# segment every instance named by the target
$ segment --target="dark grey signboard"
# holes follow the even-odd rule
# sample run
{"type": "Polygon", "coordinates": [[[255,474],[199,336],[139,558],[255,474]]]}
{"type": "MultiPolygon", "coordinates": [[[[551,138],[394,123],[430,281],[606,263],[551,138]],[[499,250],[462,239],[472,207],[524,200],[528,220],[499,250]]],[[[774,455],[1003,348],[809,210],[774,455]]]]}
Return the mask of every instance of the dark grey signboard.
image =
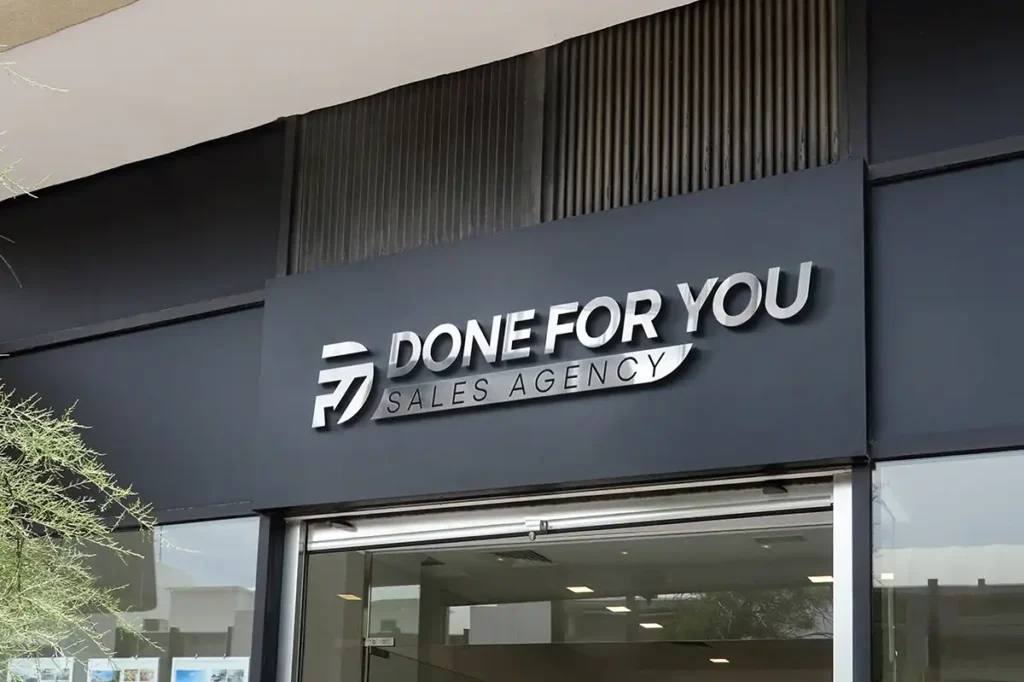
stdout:
{"type": "Polygon", "coordinates": [[[719,472],[848,459],[865,453],[864,198],[862,165],[853,162],[278,280],[269,286],[264,317],[261,420],[272,476],[265,507],[400,499],[719,472]]]}

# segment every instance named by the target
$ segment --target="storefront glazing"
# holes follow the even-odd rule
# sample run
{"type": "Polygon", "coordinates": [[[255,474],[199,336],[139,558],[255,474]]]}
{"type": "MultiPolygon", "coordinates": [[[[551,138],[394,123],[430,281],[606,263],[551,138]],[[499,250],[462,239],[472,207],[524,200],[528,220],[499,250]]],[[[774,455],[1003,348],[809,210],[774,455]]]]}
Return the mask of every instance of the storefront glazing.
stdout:
{"type": "Polygon", "coordinates": [[[279,680],[415,680],[622,679],[731,679],[844,680],[853,648],[843,623],[852,617],[849,572],[850,550],[849,475],[826,473],[780,479],[731,480],[687,486],[595,492],[567,498],[491,500],[486,507],[343,517],[292,526],[292,576],[303,583],[300,591],[285,590],[285,609],[296,609],[294,669],[279,671],[279,680]]]}
{"type": "Polygon", "coordinates": [[[1024,508],[1019,483],[1024,473],[1024,455],[1014,452],[879,463],[874,475],[874,577],[879,625],[875,646],[881,679],[885,682],[977,680],[1017,680],[1024,675],[1024,652],[1020,646],[1024,632],[1024,526],[1020,519],[1024,508]]]}

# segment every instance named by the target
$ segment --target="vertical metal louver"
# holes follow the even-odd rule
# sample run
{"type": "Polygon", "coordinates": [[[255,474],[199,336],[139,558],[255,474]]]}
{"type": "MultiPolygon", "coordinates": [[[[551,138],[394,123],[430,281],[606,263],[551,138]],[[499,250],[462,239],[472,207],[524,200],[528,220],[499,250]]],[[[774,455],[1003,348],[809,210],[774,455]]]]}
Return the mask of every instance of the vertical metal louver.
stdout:
{"type": "Polygon", "coordinates": [[[840,158],[838,0],[701,0],[689,5],[567,41],[548,50],[421,82],[303,116],[300,121],[289,271],[297,273],[459,239],[827,164],[840,158]]]}
{"type": "Polygon", "coordinates": [[[542,219],[553,220],[831,163],[839,157],[838,30],[836,0],[705,0],[562,43],[548,51],[542,194],[542,219]]]}
{"type": "Polygon", "coordinates": [[[543,67],[533,54],[405,86],[361,100],[310,113],[300,120],[290,271],[297,273],[506,229],[538,222],[543,67]]]}

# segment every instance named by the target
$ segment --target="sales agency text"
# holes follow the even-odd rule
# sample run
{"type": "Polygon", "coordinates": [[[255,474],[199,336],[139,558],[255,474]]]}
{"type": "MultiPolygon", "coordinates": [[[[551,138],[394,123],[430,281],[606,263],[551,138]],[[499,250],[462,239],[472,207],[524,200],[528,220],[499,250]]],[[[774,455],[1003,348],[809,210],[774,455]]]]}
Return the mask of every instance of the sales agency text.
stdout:
{"type": "MultiPolygon", "coordinates": [[[[426,382],[413,385],[390,384],[386,387],[373,419],[387,419],[424,413],[656,382],[682,364],[692,344],[684,344],[611,355],[597,355],[584,359],[426,382]]],[[[490,365],[533,358],[538,319],[536,308],[494,316],[486,326],[472,318],[461,328],[451,323],[438,324],[423,339],[414,331],[396,332],[391,338],[387,376],[391,381],[406,376],[422,365],[429,373],[442,374],[460,362],[463,369],[471,366],[475,353],[490,365]]],[[[740,272],[721,278],[710,277],[697,289],[684,282],[675,287],[687,314],[686,332],[697,333],[709,307],[713,319],[724,328],[737,329],[751,322],[762,308],[774,320],[787,320],[798,315],[809,302],[814,264],[808,260],[800,264],[792,301],[780,301],[781,267],[770,268],[764,282],[752,272],[740,272]]],[[[588,349],[599,352],[614,342],[629,344],[642,338],[657,342],[661,337],[658,325],[664,302],[661,293],[653,288],[629,292],[623,305],[610,296],[599,296],[581,305],[580,300],[550,306],[542,332],[544,356],[554,356],[561,344],[572,338],[588,349]]]]}

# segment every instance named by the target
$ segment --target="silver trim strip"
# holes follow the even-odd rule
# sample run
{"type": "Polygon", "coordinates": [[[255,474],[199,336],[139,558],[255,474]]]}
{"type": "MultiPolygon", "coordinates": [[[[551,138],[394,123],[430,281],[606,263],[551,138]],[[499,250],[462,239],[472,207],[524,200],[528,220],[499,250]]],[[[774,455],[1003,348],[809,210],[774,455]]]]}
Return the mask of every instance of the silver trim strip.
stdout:
{"type": "Polygon", "coordinates": [[[300,615],[301,601],[299,597],[302,591],[301,580],[306,532],[307,525],[301,521],[287,521],[285,532],[280,610],[277,676],[277,682],[289,682],[293,679],[297,679],[296,670],[298,659],[293,656],[298,647],[298,631],[296,624],[300,615]]]}
{"type": "Polygon", "coordinates": [[[758,484],[783,480],[796,482],[816,479],[829,480],[836,475],[847,472],[846,467],[775,475],[765,475],[712,479],[702,479],[668,483],[592,489],[555,493],[533,494],[514,496],[479,498],[455,501],[372,508],[343,512],[294,516],[292,520],[312,521],[353,517],[363,517],[500,506],[536,502],[552,502],[636,495],[649,495],[696,489],[758,484]]]}
{"type": "MultiPolygon", "coordinates": [[[[832,525],[832,513],[830,509],[784,514],[780,515],[694,521],[643,527],[608,528],[590,529],[573,533],[538,536],[533,541],[523,538],[522,546],[532,546],[591,540],[608,541],[606,540],[645,538],[661,536],[679,537],[712,533],[784,530],[788,531],[797,528],[832,525]]],[[[389,555],[407,552],[420,553],[442,549],[464,548],[481,549],[492,547],[508,547],[510,543],[507,538],[470,539],[465,542],[444,542],[436,544],[420,544],[409,547],[385,547],[389,555]]]]}
{"type": "Polygon", "coordinates": [[[593,499],[571,503],[492,508],[387,517],[373,516],[362,518],[349,517],[345,523],[324,522],[309,526],[307,550],[311,552],[356,549],[501,537],[528,537],[530,532],[542,528],[536,537],[549,533],[563,533],[772,514],[828,510],[832,503],[832,481],[789,486],[787,493],[767,494],[760,488],[724,490],[614,499],[593,499]]]}
{"type": "Polygon", "coordinates": [[[854,601],[853,562],[853,552],[852,477],[848,473],[836,476],[834,484],[833,505],[833,682],[853,682],[854,647],[853,642],[853,605],[854,601]]]}

